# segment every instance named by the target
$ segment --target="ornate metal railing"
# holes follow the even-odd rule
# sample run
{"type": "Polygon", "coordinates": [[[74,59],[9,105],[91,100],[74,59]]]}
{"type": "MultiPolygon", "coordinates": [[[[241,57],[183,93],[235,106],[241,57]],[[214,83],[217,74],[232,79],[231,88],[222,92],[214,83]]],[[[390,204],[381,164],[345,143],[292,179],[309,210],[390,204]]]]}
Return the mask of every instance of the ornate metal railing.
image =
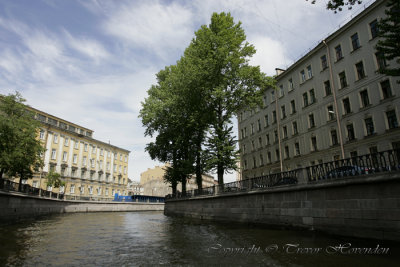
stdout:
{"type": "Polygon", "coordinates": [[[49,191],[33,187],[28,184],[22,184],[20,190],[19,189],[19,183],[16,183],[12,181],[4,179],[0,179],[0,190],[8,192],[18,192],[30,195],[45,197],[58,199],[62,199],[64,198],[64,194],[60,193],[56,193],[49,191]]]}
{"type": "Polygon", "coordinates": [[[295,185],[299,183],[307,183],[311,184],[326,180],[381,173],[386,172],[400,171],[400,149],[394,149],[381,152],[364,155],[320,164],[294,170],[290,171],[277,173],[223,184],[222,186],[218,185],[201,189],[189,190],[184,194],[178,192],[175,196],[167,194],[166,199],[177,198],[190,198],[198,196],[210,196],[236,192],[243,192],[266,189],[284,185],[295,185]]]}

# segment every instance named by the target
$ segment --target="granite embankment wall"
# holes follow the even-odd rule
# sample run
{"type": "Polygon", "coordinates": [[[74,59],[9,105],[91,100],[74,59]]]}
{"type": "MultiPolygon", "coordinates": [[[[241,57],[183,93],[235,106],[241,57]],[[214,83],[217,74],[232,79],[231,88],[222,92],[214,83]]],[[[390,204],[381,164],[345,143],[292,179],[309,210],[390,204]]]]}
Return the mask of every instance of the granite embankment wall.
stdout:
{"type": "Polygon", "coordinates": [[[400,241],[400,172],[395,173],[386,173],[382,175],[369,175],[309,184],[289,185],[263,190],[238,193],[223,194],[215,196],[190,198],[190,199],[167,200],[163,214],[170,216],[180,216],[221,221],[230,221],[261,224],[284,227],[297,227],[316,230],[341,235],[348,236],[400,241]]]}
{"type": "Polygon", "coordinates": [[[77,212],[106,212],[129,211],[162,211],[164,208],[164,203],[120,202],[104,202],[82,201],[66,201],[62,200],[41,198],[33,196],[29,196],[16,193],[10,193],[0,192],[0,222],[10,222],[44,215],[77,212]]]}

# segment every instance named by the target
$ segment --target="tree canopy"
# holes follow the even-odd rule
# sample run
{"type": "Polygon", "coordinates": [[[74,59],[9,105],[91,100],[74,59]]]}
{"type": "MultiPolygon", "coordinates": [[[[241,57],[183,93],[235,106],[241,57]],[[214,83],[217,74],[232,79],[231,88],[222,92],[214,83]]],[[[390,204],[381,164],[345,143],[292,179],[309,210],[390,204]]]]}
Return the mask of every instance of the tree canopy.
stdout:
{"type": "Polygon", "coordinates": [[[201,189],[201,174],[208,171],[217,171],[218,181],[222,186],[224,173],[235,170],[238,153],[232,131],[231,120],[241,109],[251,109],[260,104],[264,89],[274,84],[273,79],[261,72],[259,67],[249,66],[249,60],[255,52],[255,48],[246,41],[246,37],[240,23],[235,23],[233,17],[228,13],[213,13],[210,24],[201,26],[199,30],[195,32],[195,36],[176,65],[169,66],[157,73],[157,84],[152,86],[148,91],[148,96],[143,103],[140,115],[143,124],[146,128],[145,135],[155,137],[154,141],[148,144],[146,148],[152,158],[172,163],[166,175],[166,180],[173,184],[182,182],[182,192],[187,177],[195,172],[198,188],[201,189]]]}
{"type": "Polygon", "coordinates": [[[32,112],[28,111],[26,107],[23,103],[25,100],[18,92],[7,96],[1,96],[0,101],[0,179],[5,173],[9,176],[19,176],[21,181],[32,177],[34,171],[37,171],[43,164],[41,155],[44,151],[44,149],[37,137],[40,123],[34,119],[32,112]]]}

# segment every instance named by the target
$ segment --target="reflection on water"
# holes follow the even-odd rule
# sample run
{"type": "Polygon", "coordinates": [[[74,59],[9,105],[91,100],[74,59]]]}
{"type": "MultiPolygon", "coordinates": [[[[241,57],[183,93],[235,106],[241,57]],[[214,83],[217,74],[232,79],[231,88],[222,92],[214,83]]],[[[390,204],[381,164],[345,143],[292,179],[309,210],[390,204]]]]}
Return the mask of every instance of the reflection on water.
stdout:
{"type": "Polygon", "coordinates": [[[254,227],[241,224],[222,223],[166,217],[160,212],[129,212],[125,213],[82,213],[58,215],[35,221],[0,227],[0,266],[143,266],[162,265],[195,266],[211,265],[236,266],[262,265],[268,266],[396,266],[400,259],[400,244],[390,242],[332,237],[308,231],[271,230],[264,227],[254,227]]]}

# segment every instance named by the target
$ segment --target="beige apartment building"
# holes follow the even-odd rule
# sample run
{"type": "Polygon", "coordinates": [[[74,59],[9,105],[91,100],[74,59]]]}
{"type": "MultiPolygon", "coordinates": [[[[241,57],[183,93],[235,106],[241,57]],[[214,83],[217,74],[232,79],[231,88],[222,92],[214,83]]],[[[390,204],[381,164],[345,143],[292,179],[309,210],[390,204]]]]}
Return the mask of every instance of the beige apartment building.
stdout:
{"type": "MultiPolygon", "coordinates": [[[[163,197],[169,194],[172,194],[172,189],[170,185],[165,183],[163,177],[165,173],[165,170],[168,165],[167,164],[162,166],[156,166],[153,168],[148,168],[145,172],[141,173],[140,181],[140,185],[144,188],[144,195],[156,196],[163,197]]],[[[202,178],[202,182],[203,188],[213,186],[215,183],[213,176],[208,175],[203,173],[202,178]]],[[[187,181],[186,189],[187,191],[197,189],[196,179],[193,174],[187,181]]],[[[177,187],[177,190],[181,192],[182,188],[180,182],[177,187]]]]}
{"type": "Polygon", "coordinates": [[[256,177],[280,171],[285,171],[354,156],[393,149],[400,147],[399,111],[400,113],[400,84],[396,82],[400,77],[391,77],[380,74],[378,70],[383,67],[399,67],[399,62],[385,60],[375,49],[378,39],[377,21],[385,16],[384,12],[387,1],[378,0],[338,30],[328,37],[286,70],[277,69],[277,90],[270,88],[265,91],[263,106],[251,111],[243,111],[238,114],[239,142],[241,154],[242,179],[256,177]]]}
{"type": "Polygon", "coordinates": [[[44,162],[44,166],[39,173],[36,173],[33,178],[26,181],[34,187],[45,189],[49,191],[64,193],[67,199],[81,198],[84,199],[90,198],[98,200],[108,200],[113,199],[114,194],[127,195],[128,171],[128,160],[130,151],[95,139],[93,137],[93,131],[89,129],[54,116],[33,108],[27,107],[35,113],[35,118],[41,122],[41,125],[38,136],[46,150],[43,156],[44,162]],[[65,186],[60,188],[55,188],[47,187],[46,182],[46,176],[49,171],[60,173],[62,178],[65,182],[65,186]]]}

